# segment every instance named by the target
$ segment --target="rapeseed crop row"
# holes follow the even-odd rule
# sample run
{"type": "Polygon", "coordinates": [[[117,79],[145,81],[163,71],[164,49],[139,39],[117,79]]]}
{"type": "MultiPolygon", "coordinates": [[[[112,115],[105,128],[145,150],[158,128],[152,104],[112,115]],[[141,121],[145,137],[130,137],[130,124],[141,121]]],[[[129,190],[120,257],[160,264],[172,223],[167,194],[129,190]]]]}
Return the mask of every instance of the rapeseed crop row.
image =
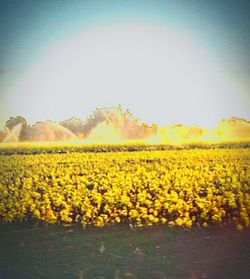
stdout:
{"type": "Polygon", "coordinates": [[[104,143],[98,143],[92,144],[80,142],[34,142],[4,143],[0,143],[0,155],[25,155],[32,154],[30,155],[43,154],[66,154],[76,152],[91,152],[95,153],[116,152],[120,152],[151,151],[176,150],[203,149],[229,149],[250,148],[250,144],[249,140],[243,141],[245,140],[226,142],[201,142],[181,144],[170,144],[154,143],[152,144],[144,142],[140,142],[133,140],[129,140],[131,141],[110,144],[104,143]]]}
{"type": "Polygon", "coordinates": [[[196,149],[194,150],[144,151],[132,152],[82,153],[23,155],[0,156],[0,219],[4,222],[34,220],[52,223],[72,224],[81,222],[84,227],[88,225],[103,226],[116,223],[128,223],[135,226],[147,226],[155,224],[164,224],[189,227],[196,225],[205,227],[215,223],[227,224],[232,222],[240,229],[249,225],[250,217],[250,149],[216,149],[208,150],[196,149]]]}

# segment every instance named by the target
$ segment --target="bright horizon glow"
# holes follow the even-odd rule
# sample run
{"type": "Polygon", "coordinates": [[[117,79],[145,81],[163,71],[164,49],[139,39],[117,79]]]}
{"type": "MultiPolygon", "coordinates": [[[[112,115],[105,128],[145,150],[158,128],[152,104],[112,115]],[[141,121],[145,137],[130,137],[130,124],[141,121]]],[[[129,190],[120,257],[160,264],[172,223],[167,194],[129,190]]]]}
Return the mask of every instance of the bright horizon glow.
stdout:
{"type": "Polygon", "coordinates": [[[108,107],[121,104],[123,108],[128,108],[145,123],[154,123],[164,126],[179,123],[187,125],[198,125],[209,128],[215,127],[221,119],[236,116],[248,118],[248,105],[240,94],[231,80],[227,78],[214,59],[207,50],[188,34],[171,26],[134,22],[136,23],[95,26],[59,42],[17,83],[8,97],[10,105],[8,109],[10,115],[22,115],[31,123],[48,119],[59,121],[74,116],[85,118],[96,108],[108,107]]]}

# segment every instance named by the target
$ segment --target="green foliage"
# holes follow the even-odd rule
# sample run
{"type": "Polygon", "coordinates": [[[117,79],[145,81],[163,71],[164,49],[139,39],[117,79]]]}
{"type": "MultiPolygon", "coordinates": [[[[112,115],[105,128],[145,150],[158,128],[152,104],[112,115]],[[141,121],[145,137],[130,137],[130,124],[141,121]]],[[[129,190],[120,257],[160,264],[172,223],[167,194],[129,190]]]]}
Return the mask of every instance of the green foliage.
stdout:
{"type": "Polygon", "coordinates": [[[209,144],[207,143],[194,143],[178,145],[174,144],[153,144],[141,143],[136,141],[132,141],[127,143],[111,144],[92,144],[66,143],[62,142],[48,143],[49,142],[41,143],[30,143],[8,144],[0,144],[0,155],[29,154],[65,154],[79,152],[79,153],[90,152],[96,153],[111,152],[123,152],[148,151],[179,150],[202,149],[227,149],[248,148],[250,147],[250,143],[246,141],[247,142],[225,142],[209,144]]]}
{"type": "Polygon", "coordinates": [[[17,125],[21,123],[23,127],[26,127],[27,126],[27,122],[25,118],[20,116],[15,116],[17,117],[10,117],[7,121],[5,125],[9,130],[11,130],[17,125]]]}

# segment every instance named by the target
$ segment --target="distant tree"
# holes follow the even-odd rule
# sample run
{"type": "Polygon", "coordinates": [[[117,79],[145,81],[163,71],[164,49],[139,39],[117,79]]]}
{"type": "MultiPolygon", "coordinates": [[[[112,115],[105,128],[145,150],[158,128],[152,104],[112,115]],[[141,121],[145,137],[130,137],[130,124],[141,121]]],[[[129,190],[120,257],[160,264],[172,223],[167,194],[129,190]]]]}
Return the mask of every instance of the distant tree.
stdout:
{"type": "Polygon", "coordinates": [[[10,117],[5,124],[5,128],[6,127],[10,130],[11,130],[16,126],[21,123],[22,125],[21,134],[20,132],[19,140],[21,141],[25,141],[29,139],[28,134],[29,127],[25,118],[21,116],[17,116],[13,117],[10,117]]]}
{"type": "Polygon", "coordinates": [[[82,120],[79,118],[75,117],[71,117],[70,119],[65,120],[61,122],[60,121],[60,126],[61,125],[68,129],[75,134],[78,135],[82,133],[83,133],[83,125],[84,125],[82,120]]]}
{"type": "Polygon", "coordinates": [[[17,125],[21,123],[23,127],[27,127],[27,122],[25,118],[21,116],[17,116],[15,117],[11,117],[6,121],[5,126],[10,130],[11,130],[17,125]]]}

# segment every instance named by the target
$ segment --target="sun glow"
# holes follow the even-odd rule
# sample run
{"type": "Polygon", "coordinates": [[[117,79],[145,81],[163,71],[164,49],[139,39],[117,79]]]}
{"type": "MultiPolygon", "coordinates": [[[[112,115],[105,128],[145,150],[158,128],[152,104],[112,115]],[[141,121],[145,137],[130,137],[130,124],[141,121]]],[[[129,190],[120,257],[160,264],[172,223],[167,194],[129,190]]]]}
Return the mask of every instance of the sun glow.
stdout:
{"type": "Polygon", "coordinates": [[[93,129],[85,142],[88,143],[118,143],[124,141],[124,140],[119,132],[113,125],[109,125],[108,123],[103,122],[99,124],[93,129]]]}
{"type": "Polygon", "coordinates": [[[48,119],[61,120],[74,115],[85,117],[96,107],[110,106],[119,104],[130,109],[142,118],[142,121],[164,125],[169,125],[180,123],[187,125],[199,124],[204,127],[214,127],[223,118],[238,115],[242,108],[234,89],[226,80],[213,59],[192,37],[173,27],[169,27],[153,24],[132,23],[114,25],[98,26],[91,28],[59,42],[43,59],[33,67],[17,85],[12,96],[11,107],[12,113],[26,116],[29,122],[48,119]]]}

